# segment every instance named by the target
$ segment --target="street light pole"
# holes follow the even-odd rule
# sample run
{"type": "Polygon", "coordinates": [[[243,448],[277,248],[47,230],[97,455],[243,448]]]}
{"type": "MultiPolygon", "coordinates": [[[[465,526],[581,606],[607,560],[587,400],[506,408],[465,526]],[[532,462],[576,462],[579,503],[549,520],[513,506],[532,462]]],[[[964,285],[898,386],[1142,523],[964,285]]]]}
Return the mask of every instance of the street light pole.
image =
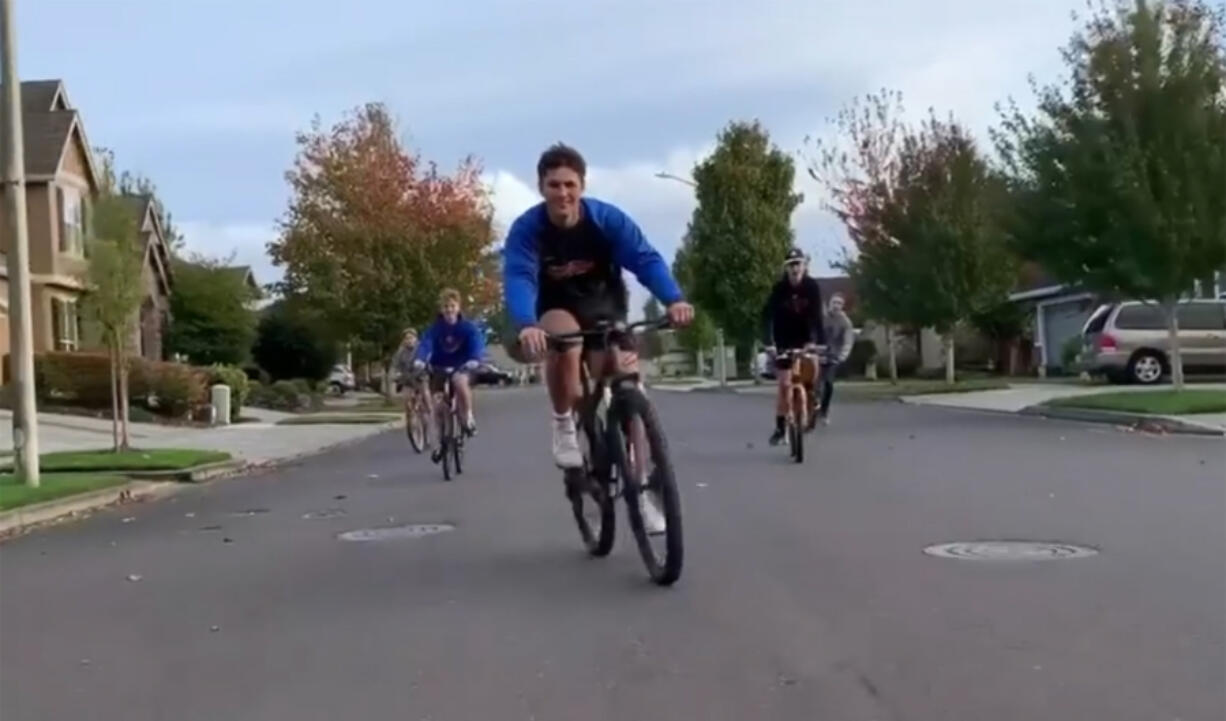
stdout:
{"type": "Polygon", "coordinates": [[[0,81],[3,85],[2,111],[0,119],[2,130],[3,185],[10,243],[7,266],[9,291],[10,351],[11,386],[13,397],[12,425],[15,473],[17,480],[36,488],[40,482],[36,410],[34,394],[33,339],[29,275],[29,257],[20,79],[16,69],[15,35],[11,0],[0,0],[0,81]]]}

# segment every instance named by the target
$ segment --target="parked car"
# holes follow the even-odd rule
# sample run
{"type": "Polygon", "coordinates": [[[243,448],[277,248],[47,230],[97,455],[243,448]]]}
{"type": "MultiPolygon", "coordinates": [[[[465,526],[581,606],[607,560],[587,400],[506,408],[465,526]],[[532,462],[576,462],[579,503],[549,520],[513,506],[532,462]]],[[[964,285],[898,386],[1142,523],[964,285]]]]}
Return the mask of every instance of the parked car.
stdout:
{"type": "MultiPolygon", "coordinates": [[[[1169,339],[1165,314],[1159,307],[1136,301],[1101,305],[1090,317],[1082,331],[1083,344],[1080,362],[1082,368],[1092,375],[1104,376],[1112,382],[1123,383],[1157,384],[1170,373],[1169,339]]],[[[1191,373],[1201,371],[1220,372],[1226,368],[1226,299],[1198,299],[1181,302],[1177,308],[1180,347],[1185,371],[1191,373]]]]}
{"type": "Polygon", "coordinates": [[[329,390],[338,395],[344,394],[346,392],[356,390],[357,386],[354,374],[348,366],[341,364],[337,364],[333,368],[328,378],[327,382],[329,390]]]}
{"type": "Polygon", "coordinates": [[[514,376],[510,373],[499,368],[491,363],[486,362],[479,365],[477,369],[473,374],[474,381],[479,385],[501,385],[508,386],[514,383],[514,376]]]}

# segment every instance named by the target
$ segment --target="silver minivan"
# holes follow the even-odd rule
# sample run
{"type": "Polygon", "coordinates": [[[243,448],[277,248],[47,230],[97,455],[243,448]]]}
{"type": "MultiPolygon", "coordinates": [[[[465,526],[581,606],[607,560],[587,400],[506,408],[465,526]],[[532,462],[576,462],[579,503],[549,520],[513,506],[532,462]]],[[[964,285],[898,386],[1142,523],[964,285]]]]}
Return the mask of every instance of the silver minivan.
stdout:
{"type": "MultiPolygon", "coordinates": [[[[1136,301],[1102,305],[1093,313],[1083,328],[1083,348],[1080,358],[1082,368],[1091,374],[1104,376],[1113,382],[1124,383],[1157,384],[1170,373],[1169,342],[1165,316],[1161,308],[1136,301]]],[[[1226,371],[1226,299],[1197,299],[1183,302],[1177,308],[1180,347],[1185,373],[1226,371]]]]}

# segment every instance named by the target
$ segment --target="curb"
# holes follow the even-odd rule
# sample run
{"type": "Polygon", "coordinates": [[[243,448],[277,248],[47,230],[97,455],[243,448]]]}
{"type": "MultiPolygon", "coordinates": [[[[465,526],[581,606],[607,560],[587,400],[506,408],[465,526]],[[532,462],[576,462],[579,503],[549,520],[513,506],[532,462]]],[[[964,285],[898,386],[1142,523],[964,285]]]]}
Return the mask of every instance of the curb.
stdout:
{"type": "Polygon", "coordinates": [[[183,487],[178,484],[136,480],[125,484],[28,505],[6,511],[0,512],[0,536],[14,535],[35,526],[100,509],[114,504],[161,498],[178,492],[183,487]]]}
{"type": "Polygon", "coordinates": [[[190,483],[197,483],[240,472],[248,466],[247,462],[240,459],[231,459],[223,461],[203,464],[191,468],[174,470],[130,471],[122,474],[136,480],[155,481],[170,481],[190,483]]]}
{"type": "Polygon", "coordinates": [[[1056,406],[1035,405],[1024,408],[1017,414],[1025,416],[1035,416],[1055,419],[1110,424],[1129,427],[1138,431],[1218,437],[1226,436],[1226,429],[1219,427],[1187,421],[1175,417],[1056,406]]]}

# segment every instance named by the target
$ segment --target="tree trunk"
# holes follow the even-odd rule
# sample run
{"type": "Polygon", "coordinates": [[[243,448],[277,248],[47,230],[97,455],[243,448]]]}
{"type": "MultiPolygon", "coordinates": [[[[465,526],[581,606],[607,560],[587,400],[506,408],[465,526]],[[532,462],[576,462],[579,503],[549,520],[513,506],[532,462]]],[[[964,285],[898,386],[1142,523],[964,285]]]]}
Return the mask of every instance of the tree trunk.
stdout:
{"type": "Polygon", "coordinates": [[[121,347],[118,353],[119,398],[121,430],[120,435],[120,450],[126,450],[130,449],[129,430],[129,373],[128,362],[121,347]]]}
{"type": "Polygon", "coordinates": [[[120,425],[120,406],[119,401],[120,395],[119,380],[118,357],[114,343],[109,340],[107,344],[110,363],[110,374],[112,398],[112,423],[113,451],[117,452],[121,449],[119,423],[120,425]]]}
{"type": "Polygon", "coordinates": [[[382,363],[383,374],[381,386],[382,386],[384,396],[390,398],[392,394],[391,373],[391,368],[390,363],[382,363]]]}
{"type": "Polygon", "coordinates": [[[943,335],[943,341],[945,360],[945,379],[947,383],[953,385],[956,381],[955,358],[955,343],[953,330],[943,335]]]}
{"type": "Polygon", "coordinates": [[[1172,383],[1175,390],[1180,392],[1184,387],[1184,378],[1181,347],[1179,341],[1177,312],[1178,298],[1163,302],[1163,309],[1166,315],[1168,338],[1168,349],[1172,383]]]}
{"type": "Polygon", "coordinates": [[[888,354],[888,370],[891,383],[897,384],[899,380],[898,373],[897,352],[894,333],[894,329],[892,325],[886,325],[885,329],[888,354]]]}

